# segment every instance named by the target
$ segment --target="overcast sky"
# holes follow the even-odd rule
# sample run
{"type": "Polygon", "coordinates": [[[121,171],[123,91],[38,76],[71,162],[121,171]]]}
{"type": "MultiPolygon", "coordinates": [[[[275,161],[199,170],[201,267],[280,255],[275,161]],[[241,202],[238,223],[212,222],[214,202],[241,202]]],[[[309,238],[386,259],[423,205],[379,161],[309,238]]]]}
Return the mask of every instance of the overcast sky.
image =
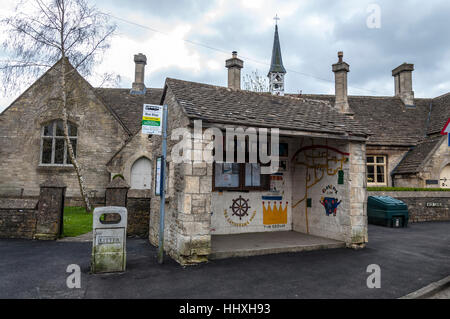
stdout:
{"type": "MultiPolygon", "coordinates": [[[[334,93],[334,77],[330,66],[337,61],[337,51],[344,50],[344,60],[350,64],[349,93],[356,95],[394,95],[394,86],[391,71],[403,62],[414,63],[413,88],[417,97],[435,97],[450,91],[450,1],[444,0],[375,1],[353,0],[338,1],[322,0],[269,0],[265,1],[253,0],[172,0],[94,0],[94,4],[101,10],[123,19],[147,26],[160,32],[153,31],[120,21],[115,21],[118,25],[117,33],[96,72],[112,71],[122,76],[121,87],[130,88],[134,75],[133,55],[141,52],[147,55],[146,87],[162,87],[167,77],[225,86],[227,77],[224,61],[231,56],[231,51],[236,50],[244,61],[243,75],[258,70],[259,74],[266,75],[269,67],[273,42],[274,26],[273,17],[277,14],[281,19],[278,23],[284,65],[288,72],[286,76],[286,91],[292,93],[334,93]],[[212,50],[182,40],[194,41],[220,50],[212,50]],[[377,17],[377,8],[380,8],[380,20],[370,18],[377,17]]],[[[12,92],[11,96],[0,95],[0,112],[22,92],[12,92]]],[[[2,16],[7,15],[16,1],[10,0],[0,0],[2,5],[2,16]]],[[[90,79],[93,86],[97,84],[94,79],[90,79]]]]}

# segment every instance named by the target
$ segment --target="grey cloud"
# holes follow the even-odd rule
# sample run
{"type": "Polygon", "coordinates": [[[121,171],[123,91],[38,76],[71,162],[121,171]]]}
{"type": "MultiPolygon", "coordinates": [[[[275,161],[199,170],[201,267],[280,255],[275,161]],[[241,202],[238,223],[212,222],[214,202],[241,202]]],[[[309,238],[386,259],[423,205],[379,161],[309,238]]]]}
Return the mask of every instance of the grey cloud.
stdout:
{"type": "MultiPolygon", "coordinates": [[[[450,20],[450,1],[410,1],[366,0],[334,1],[316,0],[301,3],[300,8],[289,17],[282,17],[279,23],[283,60],[287,69],[287,90],[291,92],[318,93],[332,93],[334,89],[331,65],[337,61],[336,51],[342,50],[346,53],[344,58],[350,65],[349,83],[351,94],[378,95],[393,95],[392,69],[404,62],[414,63],[416,67],[414,74],[414,89],[418,97],[436,96],[450,91],[450,87],[437,88],[450,81],[443,69],[450,69],[450,20]],[[381,6],[381,29],[369,29],[366,25],[367,7],[372,2],[381,6]],[[333,25],[332,31],[325,34],[320,33],[321,25],[316,30],[306,23],[314,15],[333,25]],[[311,77],[292,72],[292,70],[315,76],[311,77]]],[[[97,6],[125,18],[129,15],[136,14],[148,16],[147,26],[160,28],[164,22],[167,33],[180,22],[194,26],[186,38],[227,51],[223,54],[200,46],[188,45],[190,51],[194,51],[200,55],[205,69],[195,73],[186,68],[170,68],[148,73],[147,80],[151,87],[162,86],[166,77],[172,77],[220,85],[226,85],[226,70],[208,70],[206,61],[215,58],[222,64],[232,50],[237,50],[241,56],[269,63],[273,38],[273,27],[266,27],[252,9],[244,9],[226,1],[227,9],[206,26],[216,32],[211,35],[196,27],[207,11],[217,6],[215,1],[155,1],[137,0],[133,1],[105,0],[96,0],[97,6]]],[[[147,32],[135,26],[120,23],[119,33],[136,38],[148,36],[147,32]]],[[[264,75],[270,67],[245,59],[244,75],[256,69],[264,75]]]]}

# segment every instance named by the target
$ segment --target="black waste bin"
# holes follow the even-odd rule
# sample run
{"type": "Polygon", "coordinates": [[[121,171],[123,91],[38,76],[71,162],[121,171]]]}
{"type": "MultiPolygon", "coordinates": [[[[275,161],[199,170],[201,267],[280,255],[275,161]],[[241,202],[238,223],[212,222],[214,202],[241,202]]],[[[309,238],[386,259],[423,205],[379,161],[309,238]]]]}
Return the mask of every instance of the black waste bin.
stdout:
{"type": "Polygon", "coordinates": [[[404,202],[394,198],[387,196],[369,196],[368,201],[367,207],[368,215],[368,222],[371,224],[380,225],[390,227],[398,228],[403,227],[407,227],[409,218],[408,207],[404,202]]]}

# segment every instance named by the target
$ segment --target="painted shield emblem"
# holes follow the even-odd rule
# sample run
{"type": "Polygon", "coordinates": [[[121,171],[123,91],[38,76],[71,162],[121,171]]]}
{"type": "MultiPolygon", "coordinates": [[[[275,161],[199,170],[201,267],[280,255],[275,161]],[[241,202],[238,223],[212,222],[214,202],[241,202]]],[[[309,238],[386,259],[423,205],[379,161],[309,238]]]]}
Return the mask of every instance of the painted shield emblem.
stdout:
{"type": "Polygon", "coordinates": [[[327,216],[330,216],[332,213],[335,217],[336,215],[337,210],[338,206],[342,203],[337,198],[333,198],[327,197],[321,200],[321,203],[325,208],[327,216]]]}

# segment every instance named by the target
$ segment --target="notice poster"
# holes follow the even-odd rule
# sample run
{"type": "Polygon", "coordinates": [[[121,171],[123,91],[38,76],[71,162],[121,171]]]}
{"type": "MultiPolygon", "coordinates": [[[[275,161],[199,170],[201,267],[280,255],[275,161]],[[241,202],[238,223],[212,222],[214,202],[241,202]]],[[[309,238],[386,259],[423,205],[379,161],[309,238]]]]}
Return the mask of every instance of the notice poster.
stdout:
{"type": "Polygon", "coordinates": [[[162,135],[162,124],[163,110],[163,106],[159,105],[144,104],[143,107],[142,130],[142,134],[157,135],[162,135]]]}
{"type": "Polygon", "coordinates": [[[156,169],[155,188],[155,195],[161,195],[161,181],[162,183],[161,174],[161,157],[158,157],[156,163],[156,169]]]}

